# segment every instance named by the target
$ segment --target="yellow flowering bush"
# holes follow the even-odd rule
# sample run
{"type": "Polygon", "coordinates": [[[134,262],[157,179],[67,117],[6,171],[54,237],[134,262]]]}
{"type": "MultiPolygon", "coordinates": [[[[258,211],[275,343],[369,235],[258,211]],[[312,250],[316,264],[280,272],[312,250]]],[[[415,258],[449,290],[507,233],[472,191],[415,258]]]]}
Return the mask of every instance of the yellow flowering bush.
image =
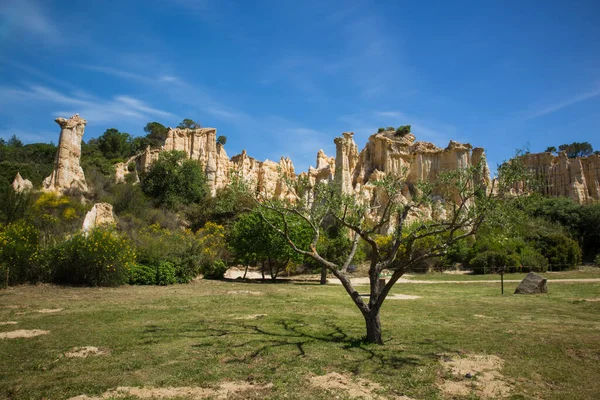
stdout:
{"type": "Polygon", "coordinates": [[[138,261],[140,265],[144,265],[155,269],[164,263],[169,263],[173,265],[175,269],[175,274],[177,282],[182,283],[188,282],[199,274],[202,257],[199,236],[188,229],[172,230],[163,228],[158,224],[154,224],[131,233],[133,241],[136,247],[138,255],[138,261]]]}
{"type": "Polygon", "coordinates": [[[130,244],[129,240],[112,229],[97,228],[86,234],[78,233],[49,251],[49,257],[52,261],[53,271],[53,281],[63,283],[96,286],[115,286],[126,282],[128,277],[128,270],[136,263],[136,255],[135,248],[130,244]]]}
{"type": "Polygon", "coordinates": [[[3,272],[7,268],[9,268],[9,284],[18,284],[26,282],[35,282],[43,280],[47,277],[47,273],[40,263],[39,231],[32,225],[22,220],[0,228],[0,266],[3,272]]]}

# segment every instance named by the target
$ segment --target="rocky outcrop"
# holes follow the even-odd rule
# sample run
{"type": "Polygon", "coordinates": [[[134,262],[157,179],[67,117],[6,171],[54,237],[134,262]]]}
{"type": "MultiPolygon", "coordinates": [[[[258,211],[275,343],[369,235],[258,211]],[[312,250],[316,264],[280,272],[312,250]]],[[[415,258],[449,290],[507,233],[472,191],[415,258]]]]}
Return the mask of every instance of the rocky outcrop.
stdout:
{"type": "Polygon", "coordinates": [[[483,166],[481,181],[489,185],[489,169],[485,160],[484,150],[480,148],[473,149],[470,144],[463,144],[453,141],[444,149],[427,142],[415,142],[415,136],[411,133],[401,136],[395,135],[393,131],[376,133],[370,137],[365,148],[358,154],[351,133],[344,133],[343,136],[335,139],[337,153],[335,169],[336,169],[335,179],[345,193],[360,192],[364,189],[369,191],[368,184],[389,174],[405,176],[407,185],[403,194],[408,197],[410,187],[419,181],[434,181],[440,172],[465,168],[480,162],[483,166]]]}
{"type": "MultiPolygon", "coordinates": [[[[581,204],[589,203],[600,200],[600,155],[592,155],[580,158],[568,158],[566,152],[561,152],[557,155],[547,152],[524,155],[520,158],[525,166],[531,171],[536,179],[541,185],[541,192],[546,196],[567,197],[581,204]]],[[[516,193],[528,190],[521,185],[514,187],[516,193]]]]}
{"type": "Polygon", "coordinates": [[[333,182],[335,171],[335,158],[327,156],[322,149],[317,153],[316,164],[316,169],[310,166],[307,172],[303,172],[299,174],[298,179],[301,183],[307,187],[302,190],[308,190],[312,188],[317,184],[322,182],[327,183],[333,182]]]}
{"type": "Polygon", "coordinates": [[[23,178],[22,177],[18,171],[12,184],[13,189],[17,192],[21,192],[28,191],[32,189],[33,189],[33,185],[31,181],[23,178]]]}
{"type": "Polygon", "coordinates": [[[88,232],[97,227],[114,225],[115,223],[113,212],[113,205],[106,203],[96,203],[92,208],[86,215],[83,224],[82,229],[84,232],[88,232]]]}
{"type": "Polygon", "coordinates": [[[43,181],[43,190],[47,191],[62,192],[75,188],[83,192],[87,192],[88,190],[83,170],[80,165],[81,151],[81,143],[87,121],[76,114],[69,119],[61,118],[54,119],[61,127],[57,153],[54,168],[52,174],[43,181]]]}

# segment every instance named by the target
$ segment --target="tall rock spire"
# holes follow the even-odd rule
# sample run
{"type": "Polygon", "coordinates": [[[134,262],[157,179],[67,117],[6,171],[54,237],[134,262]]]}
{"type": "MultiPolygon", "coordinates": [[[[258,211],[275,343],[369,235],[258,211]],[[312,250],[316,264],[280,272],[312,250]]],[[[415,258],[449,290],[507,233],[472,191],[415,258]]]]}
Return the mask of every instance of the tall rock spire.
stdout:
{"type": "Polygon", "coordinates": [[[72,188],[76,188],[84,192],[88,190],[83,170],[80,165],[81,151],[81,143],[87,121],[79,116],[79,114],[76,114],[69,119],[61,118],[54,119],[61,129],[58,148],[54,168],[52,174],[45,179],[43,183],[43,190],[50,191],[62,192],[72,188]]]}

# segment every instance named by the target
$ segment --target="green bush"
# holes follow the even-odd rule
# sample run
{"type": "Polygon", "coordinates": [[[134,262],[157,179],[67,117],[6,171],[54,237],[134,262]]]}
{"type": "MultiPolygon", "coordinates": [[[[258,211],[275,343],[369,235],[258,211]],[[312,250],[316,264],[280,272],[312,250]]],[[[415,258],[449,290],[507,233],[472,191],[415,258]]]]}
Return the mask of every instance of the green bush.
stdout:
{"type": "Polygon", "coordinates": [[[594,260],[594,263],[599,266],[600,266],[600,253],[597,255],[596,256],[594,260]]]}
{"type": "Polygon", "coordinates": [[[506,267],[506,272],[516,272],[520,263],[518,255],[499,252],[497,251],[490,250],[478,254],[471,259],[469,263],[470,267],[475,274],[497,273],[502,267],[506,267]]]}
{"type": "Polygon", "coordinates": [[[129,284],[136,285],[156,285],[156,269],[157,268],[141,264],[135,264],[131,266],[128,272],[129,284]]]}
{"type": "Polygon", "coordinates": [[[395,128],[393,126],[389,126],[385,128],[385,131],[395,131],[395,128]]]}
{"type": "Polygon", "coordinates": [[[9,267],[9,285],[31,282],[45,281],[48,277],[48,271],[43,266],[41,262],[39,242],[40,233],[37,228],[22,220],[0,228],[0,265],[4,270],[9,267]]]}
{"type": "Polygon", "coordinates": [[[51,249],[48,258],[53,269],[53,280],[58,283],[95,286],[115,286],[126,282],[128,278],[128,270],[136,261],[135,251],[126,239],[110,229],[97,228],[86,234],[78,233],[67,240],[51,249]]]}
{"type": "Polygon", "coordinates": [[[526,247],[521,250],[520,259],[521,264],[522,268],[522,272],[546,272],[548,268],[548,260],[541,254],[536,250],[530,247],[526,247]]]}
{"type": "Polygon", "coordinates": [[[382,127],[379,127],[377,132],[380,133],[385,132],[386,129],[382,127]]]}
{"type": "Polygon", "coordinates": [[[564,234],[558,233],[541,235],[535,239],[535,248],[548,260],[551,270],[561,270],[573,268],[581,261],[581,250],[578,245],[577,242],[564,234]]]}
{"type": "Polygon", "coordinates": [[[395,135],[397,136],[401,136],[402,137],[410,133],[411,131],[411,125],[407,125],[403,126],[399,126],[395,131],[395,135]]]}
{"type": "Polygon", "coordinates": [[[167,285],[177,283],[175,266],[169,262],[163,262],[157,265],[156,272],[156,285],[167,285]]]}
{"type": "Polygon", "coordinates": [[[157,223],[138,230],[131,230],[132,239],[136,246],[139,261],[141,264],[154,266],[167,262],[175,266],[175,275],[178,283],[186,283],[195,277],[200,273],[201,266],[207,258],[205,254],[207,248],[206,244],[203,240],[202,232],[193,233],[188,229],[184,230],[178,229],[172,230],[161,228],[157,223]]]}
{"type": "Polygon", "coordinates": [[[223,279],[228,267],[222,260],[216,260],[210,264],[206,264],[203,268],[203,274],[205,279],[223,279]]]}

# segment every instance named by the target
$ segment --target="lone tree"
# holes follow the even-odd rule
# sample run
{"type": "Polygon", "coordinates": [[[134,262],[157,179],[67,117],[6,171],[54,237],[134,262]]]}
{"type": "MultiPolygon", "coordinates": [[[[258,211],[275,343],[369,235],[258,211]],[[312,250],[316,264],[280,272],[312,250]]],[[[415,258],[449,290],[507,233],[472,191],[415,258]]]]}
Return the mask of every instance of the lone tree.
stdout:
{"type": "Polygon", "coordinates": [[[203,127],[198,123],[193,120],[189,119],[184,119],[177,127],[177,128],[186,129],[184,128],[191,129],[195,129],[203,127]]]}
{"type": "Polygon", "coordinates": [[[357,200],[356,194],[344,194],[334,185],[320,184],[315,187],[312,195],[286,203],[266,198],[259,198],[258,211],[264,221],[284,238],[294,251],[317,262],[337,277],[363,316],[366,324],[366,342],[383,344],[380,316],[380,310],[389,292],[401,276],[412,268],[428,259],[443,256],[453,244],[474,235],[499,198],[511,185],[502,176],[523,180],[523,175],[514,171],[523,167],[518,160],[503,164],[499,169],[498,188],[486,188],[482,182],[483,165],[440,173],[434,183],[420,183],[414,186],[410,200],[401,194],[406,182],[406,172],[397,176],[389,175],[374,183],[374,200],[370,202],[357,200]],[[342,225],[349,230],[351,241],[342,262],[323,257],[318,248],[319,239],[323,232],[324,224],[333,222],[342,225]],[[361,239],[370,247],[369,266],[370,295],[364,299],[353,285],[347,272],[354,258],[361,239]],[[293,238],[291,221],[299,218],[312,232],[312,240],[308,246],[303,246],[293,238]],[[438,217],[433,219],[414,218],[415,214],[428,207],[436,212],[438,217]],[[378,233],[391,230],[391,242],[381,246],[375,238],[378,233]],[[385,269],[393,273],[386,283],[380,284],[379,276],[385,269]]]}
{"type": "Polygon", "coordinates": [[[572,158],[583,157],[593,154],[594,150],[592,145],[588,142],[574,142],[570,144],[563,144],[559,146],[559,150],[567,153],[568,158],[572,158]]]}

